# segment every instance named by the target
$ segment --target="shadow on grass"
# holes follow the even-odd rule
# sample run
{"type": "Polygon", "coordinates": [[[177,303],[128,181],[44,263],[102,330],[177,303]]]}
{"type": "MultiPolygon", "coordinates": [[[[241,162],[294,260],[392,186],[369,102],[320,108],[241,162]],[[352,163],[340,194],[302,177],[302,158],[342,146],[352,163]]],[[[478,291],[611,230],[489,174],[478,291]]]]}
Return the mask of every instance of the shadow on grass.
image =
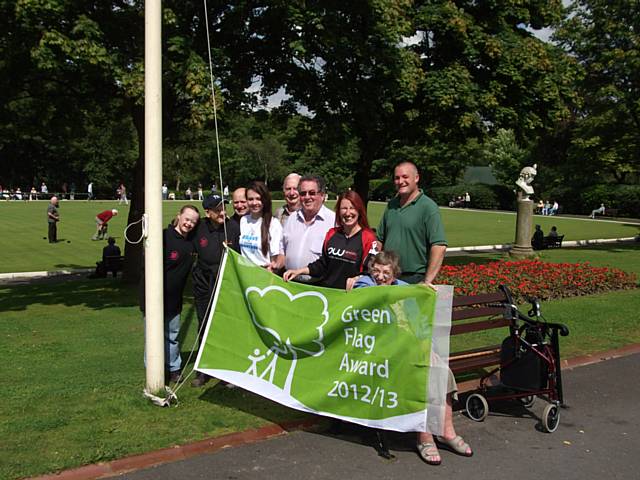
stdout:
{"type": "Polygon", "coordinates": [[[281,425],[294,420],[298,420],[310,418],[310,414],[286,407],[263,397],[238,387],[234,388],[229,388],[221,383],[214,384],[210,382],[202,393],[198,398],[221,407],[225,407],[234,410],[239,410],[250,415],[254,416],[275,424],[281,425]]]}
{"type": "MultiPolygon", "coordinates": [[[[117,307],[129,307],[138,305],[138,289],[136,285],[129,285],[109,279],[75,280],[56,282],[35,283],[28,285],[14,285],[0,286],[0,311],[20,311],[25,310],[32,305],[43,305],[73,307],[81,305],[96,310],[102,310],[117,307]]],[[[54,308],[51,314],[55,314],[54,308]]]]}
{"type": "Polygon", "coordinates": [[[95,264],[91,265],[83,264],[85,265],[79,264],[57,264],[53,266],[57,269],[79,269],[90,268],[95,267],[95,264]]]}

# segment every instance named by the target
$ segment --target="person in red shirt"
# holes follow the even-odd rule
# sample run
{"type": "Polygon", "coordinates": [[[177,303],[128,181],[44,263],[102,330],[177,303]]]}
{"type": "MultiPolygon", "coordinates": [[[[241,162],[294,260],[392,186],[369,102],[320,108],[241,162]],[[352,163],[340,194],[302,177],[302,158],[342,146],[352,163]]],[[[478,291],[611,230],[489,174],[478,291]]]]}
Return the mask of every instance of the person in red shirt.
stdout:
{"type": "Polygon", "coordinates": [[[92,240],[101,240],[105,238],[107,234],[108,227],[108,223],[112,217],[118,215],[118,209],[112,209],[110,210],[106,210],[100,213],[96,217],[96,232],[92,238],[92,240]]]}
{"type": "Polygon", "coordinates": [[[350,190],[340,195],[336,205],[336,227],[330,229],[326,234],[321,255],[317,260],[302,268],[287,270],[282,278],[286,281],[294,280],[298,275],[309,275],[314,278],[318,278],[320,285],[331,288],[350,289],[361,273],[366,272],[369,258],[378,254],[378,242],[375,234],[369,227],[364,203],[359,195],[354,191],[350,190]]]}

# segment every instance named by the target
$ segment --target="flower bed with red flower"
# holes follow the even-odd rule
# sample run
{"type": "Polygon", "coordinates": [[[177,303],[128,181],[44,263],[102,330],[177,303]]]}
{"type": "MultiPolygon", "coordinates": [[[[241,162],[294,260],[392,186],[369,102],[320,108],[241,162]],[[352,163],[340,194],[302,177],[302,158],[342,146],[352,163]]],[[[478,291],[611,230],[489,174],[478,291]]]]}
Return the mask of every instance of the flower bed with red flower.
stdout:
{"type": "Polygon", "coordinates": [[[549,263],[538,260],[522,260],[518,261],[499,261],[486,264],[469,264],[458,266],[442,266],[436,283],[454,285],[456,295],[473,295],[481,293],[495,292],[500,284],[506,285],[514,294],[517,302],[522,303],[526,296],[536,297],[542,300],[587,295],[615,290],[638,288],[636,274],[631,274],[615,268],[595,267],[587,263],[549,263]]]}

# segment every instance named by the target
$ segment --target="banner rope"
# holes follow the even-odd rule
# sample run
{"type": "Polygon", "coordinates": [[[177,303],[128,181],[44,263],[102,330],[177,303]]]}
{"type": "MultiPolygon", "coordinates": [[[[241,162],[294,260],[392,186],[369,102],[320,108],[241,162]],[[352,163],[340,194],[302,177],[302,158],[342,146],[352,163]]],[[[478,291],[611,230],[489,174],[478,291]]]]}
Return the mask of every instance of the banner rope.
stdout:
{"type": "MultiPolygon", "coordinates": [[[[208,9],[207,0],[203,0],[207,43],[207,49],[209,65],[210,83],[211,94],[213,102],[214,122],[218,171],[220,186],[224,192],[223,185],[219,140],[216,96],[214,82],[213,65],[211,51],[211,44],[209,28],[208,9]]],[[[223,225],[224,229],[225,242],[228,242],[228,237],[227,233],[226,220],[223,225]]],[[[225,202],[224,193],[221,196],[223,199],[223,208],[226,208],[224,202],[225,202]]]]}
{"type": "MultiPolygon", "coordinates": [[[[211,96],[213,104],[214,123],[217,162],[218,170],[218,178],[222,192],[223,209],[226,208],[224,195],[219,136],[216,95],[215,90],[211,44],[208,15],[208,7],[207,0],[203,0],[206,32],[208,58],[211,96]]],[[[165,385],[165,393],[168,395],[164,398],[156,396],[145,390],[143,395],[150,400],[156,405],[161,406],[169,406],[178,402],[177,393],[191,375],[195,369],[195,363],[186,375],[182,375],[180,380],[172,389],[165,385]]],[[[145,216],[143,216],[140,220],[129,225],[125,230],[125,239],[130,243],[140,243],[144,238],[144,232],[146,228],[145,216]],[[135,242],[130,241],[126,235],[128,228],[140,222],[143,222],[143,232],[140,239],[135,242]]],[[[185,364],[188,365],[198,344],[200,336],[207,322],[203,322],[200,326],[190,353],[185,364]]],[[[224,247],[223,260],[226,253],[228,238],[226,220],[223,224],[224,232],[224,247]]],[[[215,290],[213,288],[204,318],[208,318],[215,290]]],[[[220,278],[220,269],[218,269],[215,286],[220,278]]]]}
{"type": "MultiPolygon", "coordinates": [[[[198,349],[198,343],[202,333],[206,326],[207,321],[203,321],[199,327],[194,342],[191,347],[189,355],[184,365],[189,365],[193,355],[198,349]]],[[[182,375],[180,381],[176,384],[174,388],[169,394],[174,397],[177,403],[177,393],[191,375],[195,370],[195,361],[188,373],[182,375]]],[[[214,296],[215,296],[215,287],[211,292],[208,305],[205,313],[204,318],[208,320],[214,296]]],[[[228,245],[224,244],[224,250],[221,258],[220,265],[224,264],[225,257],[227,254],[228,245]]],[[[220,280],[221,272],[222,268],[218,268],[216,279],[213,285],[217,285],[220,280]]],[[[170,398],[167,406],[170,404],[170,398]]],[[[149,397],[145,392],[145,396],[149,397]]],[[[152,399],[152,401],[157,402],[152,399]]]]}

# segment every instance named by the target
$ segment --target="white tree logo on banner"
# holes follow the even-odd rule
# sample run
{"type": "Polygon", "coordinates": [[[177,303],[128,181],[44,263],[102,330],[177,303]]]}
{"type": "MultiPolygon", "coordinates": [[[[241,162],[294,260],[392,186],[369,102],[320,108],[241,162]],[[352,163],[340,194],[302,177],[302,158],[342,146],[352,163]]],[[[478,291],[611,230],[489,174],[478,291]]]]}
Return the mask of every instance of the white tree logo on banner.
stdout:
{"type": "Polygon", "coordinates": [[[273,379],[278,357],[291,356],[292,360],[291,366],[287,375],[283,391],[290,395],[291,386],[299,353],[317,358],[325,352],[323,328],[329,320],[328,301],[324,295],[316,291],[306,292],[295,295],[291,294],[288,290],[279,286],[271,286],[261,289],[253,286],[245,289],[245,296],[252,321],[257,328],[270,335],[272,343],[263,355],[258,348],[254,349],[253,354],[247,357],[252,363],[245,373],[264,379],[268,376],[267,382],[273,383],[273,379]],[[262,301],[271,291],[285,294],[291,303],[303,298],[314,297],[321,301],[322,311],[315,316],[309,315],[308,308],[305,314],[305,322],[313,321],[317,322],[315,329],[317,333],[316,338],[301,345],[296,342],[296,334],[303,330],[289,331],[283,324],[277,332],[274,328],[262,324],[254,313],[250,294],[256,293],[262,301]],[[272,355],[274,355],[263,373],[258,374],[258,362],[265,360],[272,355]],[[310,348],[311,344],[315,348],[310,348]]]}

